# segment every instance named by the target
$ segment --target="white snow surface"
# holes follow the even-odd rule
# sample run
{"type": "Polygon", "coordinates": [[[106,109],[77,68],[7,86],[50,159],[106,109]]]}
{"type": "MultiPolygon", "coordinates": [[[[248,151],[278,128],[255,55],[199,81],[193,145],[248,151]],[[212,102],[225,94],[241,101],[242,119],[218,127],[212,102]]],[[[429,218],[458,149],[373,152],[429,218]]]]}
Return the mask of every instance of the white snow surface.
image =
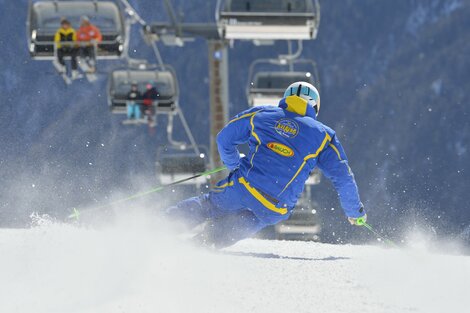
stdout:
{"type": "Polygon", "coordinates": [[[29,229],[0,229],[0,312],[49,312],[111,312],[190,312],[194,313],[229,312],[284,312],[346,312],[350,313],[385,312],[470,312],[470,257],[462,255],[444,255],[427,252],[425,248],[389,249],[378,246],[333,245],[309,242],[272,241],[253,239],[245,240],[230,248],[217,252],[195,247],[180,239],[163,227],[162,223],[151,217],[141,216],[121,219],[110,224],[94,228],[49,222],[29,229]]]}

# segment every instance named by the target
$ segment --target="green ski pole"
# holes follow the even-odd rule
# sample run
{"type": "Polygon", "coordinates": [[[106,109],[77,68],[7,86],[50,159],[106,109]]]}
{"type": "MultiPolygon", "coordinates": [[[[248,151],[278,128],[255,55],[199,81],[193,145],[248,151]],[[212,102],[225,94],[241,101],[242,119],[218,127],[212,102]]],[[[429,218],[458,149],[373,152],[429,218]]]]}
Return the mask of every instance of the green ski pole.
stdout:
{"type": "Polygon", "coordinates": [[[371,225],[367,223],[363,217],[361,217],[356,220],[356,224],[360,226],[363,226],[376,236],[388,244],[396,248],[398,248],[398,245],[397,245],[392,241],[384,236],[373,228],[371,225]]]}
{"type": "MultiPolygon", "coordinates": [[[[148,195],[152,193],[158,192],[169,187],[177,185],[181,183],[201,177],[208,176],[226,169],[224,165],[223,167],[219,167],[205,172],[199,173],[193,176],[176,181],[171,183],[158,186],[151,189],[131,196],[111,202],[101,206],[95,207],[95,209],[98,209],[114,205],[131,200],[142,197],[148,195]]],[[[69,218],[78,220],[79,216],[80,216],[80,212],[77,208],[73,208],[73,212],[67,217],[69,218]]]]}

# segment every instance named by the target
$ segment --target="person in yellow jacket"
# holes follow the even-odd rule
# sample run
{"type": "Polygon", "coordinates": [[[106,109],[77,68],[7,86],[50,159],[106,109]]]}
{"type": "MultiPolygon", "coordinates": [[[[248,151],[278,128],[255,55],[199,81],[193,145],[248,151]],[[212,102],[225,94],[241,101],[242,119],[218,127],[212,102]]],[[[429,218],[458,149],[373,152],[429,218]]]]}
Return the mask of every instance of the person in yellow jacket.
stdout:
{"type": "Polygon", "coordinates": [[[78,49],[76,45],[76,31],[72,27],[70,22],[66,19],[61,19],[61,27],[57,31],[54,37],[54,41],[56,46],[57,52],[57,58],[58,64],[54,64],[60,73],[64,74],[66,71],[64,56],[70,56],[71,58],[72,78],[78,77],[78,68],[77,59],[78,49]]]}

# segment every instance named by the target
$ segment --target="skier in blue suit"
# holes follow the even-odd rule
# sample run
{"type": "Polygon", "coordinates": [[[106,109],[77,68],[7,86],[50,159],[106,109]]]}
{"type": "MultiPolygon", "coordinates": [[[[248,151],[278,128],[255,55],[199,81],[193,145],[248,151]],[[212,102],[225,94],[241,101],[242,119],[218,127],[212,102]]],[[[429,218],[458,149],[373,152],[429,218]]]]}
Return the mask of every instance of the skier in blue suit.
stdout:
{"type": "Polygon", "coordinates": [[[317,167],[331,180],[338,193],[342,207],[351,224],[360,225],[367,217],[358,193],[358,189],[344,151],[334,131],[320,122],[316,120],[320,107],[320,96],[315,87],[307,82],[296,82],[289,86],[278,106],[262,106],[249,109],[235,116],[220,132],[217,137],[218,150],[222,160],[231,173],[219,183],[207,194],[185,200],[166,210],[168,216],[184,221],[189,226],[195,226],[209,220],[203,232],[195,237],[202,243],[220,248],[231,245],[242,239],[249,237],[269,225],[276,224],[289,218],[312,170],[317,167]],[[237,146],[248,142],[250,150],[247,156],[240,156],[237,146]]]}

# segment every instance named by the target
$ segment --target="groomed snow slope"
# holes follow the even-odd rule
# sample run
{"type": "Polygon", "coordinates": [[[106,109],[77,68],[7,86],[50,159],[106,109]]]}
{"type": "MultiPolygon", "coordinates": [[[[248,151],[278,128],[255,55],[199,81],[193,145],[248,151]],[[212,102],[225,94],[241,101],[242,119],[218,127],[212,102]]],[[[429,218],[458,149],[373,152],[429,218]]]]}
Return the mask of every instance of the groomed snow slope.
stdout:
{"type": "Polygon", "coordinates": [[[0,229],[0,312],[49,312],[113,312],[193,312],[225,312],[270,312],[346,312],[350,313],[405,312],[470,312],[470,257],[431,254],[421,249],[394,250],[371,246],[332,245],[307,242],[294,242],[246,240],[227,250],[215,252],[194,248],[177,240],[155,220],[143,217],[132,219],[127,218],[107,226],[87,228],[61,224],[48,223],[26,230],[0,229]]]}

